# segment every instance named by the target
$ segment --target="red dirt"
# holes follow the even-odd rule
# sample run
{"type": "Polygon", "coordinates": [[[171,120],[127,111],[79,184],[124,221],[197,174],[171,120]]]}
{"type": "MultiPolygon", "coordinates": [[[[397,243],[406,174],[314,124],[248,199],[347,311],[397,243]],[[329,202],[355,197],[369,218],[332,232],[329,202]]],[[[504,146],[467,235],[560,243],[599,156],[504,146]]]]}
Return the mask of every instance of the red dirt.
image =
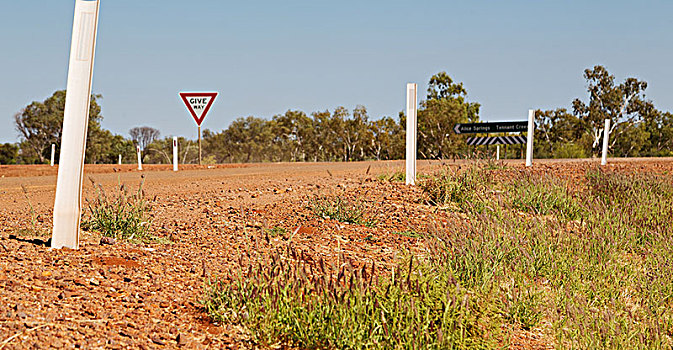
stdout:
{"type": "MultiPolygon", "coordinates": [[[[0,165],[0,177],[15,177],[38,176],[45,176],[56,175],[58,171],[58,164],[53,167],[46,165],[0,165]]],[[[122,172],[137,172],[137,165],[121,164],[123,165],[93,165],[87,164],[85,167],[85,173],[90,174],[102,174],[122,172]]],[[[180,170],[220,169],[241,168],[249,167],[251,165],[243,164],[198,165],[188,164],[186,165],[180,165],[180,170]]],[[[143,166],[143,172],[166,171],[172,170],[172,165],[160,165],[148,164],[143,166]]]]}
{"type": "MultiPolygon", "coordinates": [[[[340,253],[357,265],[376,263],[382,274],[408,250],[422,255],[422,241],[395,233],[412,230],[423,232],[433,222],[451,223],[452,219],[424,204],[421,189],[376,180],[376,175],[403,170],[404,162],[363,162],[357,163],[292,164],[258,164],[187,170],[174,173],[165,166],[146,166],[146,195],[152,200],[152,233],[171,243],[137,244],[118,242],[113,245],[99,245],[100,236],[83,232],[80,250],[53,250],[38,244],[49,238],[55,186],[55,169],[43,166],[0,166],[0,345],[10,349],[34,347],[134,348],[178,347],[253,348],[241,327],[211,323],[200,306],[204,284],[210,278],[218,276],[226,279],[242,265],[292,244],[294,248],[314,258],[333,262],[340,253]],[[360,200],[378,222],[375,229],[315,218],[308,207],[311,199],[324,194],[360,200]],[[265,228],[284,227],[289,237],[268,237],[265,228]]],[[[569,179],[580,178],[595,162],[539,162],[531,169],[524,169],[519,161],[511,161],[506,171],[513,177],[528,173],[561,173],[569,179]]],[[[120,182],[135,186],[140,182],[140,173],[131,167],[115,172],[115,166],[86,166],[87,175],[110,191],[120,182]]],[[[608,166],[609,171],[637,173],[644,172],[670,176],[673,172],[673,159],[617,161],[608,166]]],[[[512,335],[512,349],[547,348],[553,346],[547,336],[515,330],[512,335]]],[[[420,161],[419,172],[431,172],[439,168],[440,162],[420,161]]],[[[95,193],[91,182],[84,183],[84,198],[91,198],[95,193]]],[[[448,162],[454,168],[466,164],[448,162]]]]}
{"type": "Polygon", "coordinates": [[[94,258],[93,263],[105,266],[119,266],[133,268],[141,267],[140,264],[132,260],[127,260],[122,258],[114,257],[97,257],[99,258],[94,258]]]}

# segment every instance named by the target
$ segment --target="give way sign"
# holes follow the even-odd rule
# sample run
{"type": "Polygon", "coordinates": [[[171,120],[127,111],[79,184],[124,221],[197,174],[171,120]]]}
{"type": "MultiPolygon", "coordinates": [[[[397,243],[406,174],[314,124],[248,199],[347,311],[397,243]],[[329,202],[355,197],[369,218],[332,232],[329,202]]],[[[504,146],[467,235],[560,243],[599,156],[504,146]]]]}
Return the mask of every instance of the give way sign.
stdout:
{"type": "Polygon", "coordinates": [[[179,92],[180,96],[194,119],[199,127],[200,127],[203,121],[211,107],[214,101],[218,94],[217,92],[179,92]]]}

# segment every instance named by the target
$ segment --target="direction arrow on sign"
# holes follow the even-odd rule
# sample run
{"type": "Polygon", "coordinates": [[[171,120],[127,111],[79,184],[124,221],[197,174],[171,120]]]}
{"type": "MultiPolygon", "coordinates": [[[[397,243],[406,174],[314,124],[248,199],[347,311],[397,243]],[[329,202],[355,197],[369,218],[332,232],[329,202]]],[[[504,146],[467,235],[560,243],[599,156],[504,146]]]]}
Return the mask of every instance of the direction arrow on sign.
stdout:
{"type": "Polygon", "coordinates": [[[488,133],[495,133],[518,132],[528,132],[528,123],[525,121],[517,122],[508,122],[486,123],[478,123],[460,124],[456,124],[453,131],[457,134],[465,134],[488,133]]]}
{"type": "Polygon", "coordinates": [[[197,124],[200,127],[204,119],[211,107],[214,101],[218,94],[217,92],[179,92],[180,96],[197,124]]]}
{"type": "Polygon", "coordinates": [[[505,145],[526,144],[527,142],[526,138],[522,136],[504,136],[500,137],[471,137],[467,139],[467,145],[473,145],[477,146],[482,145],[505,145]]]}

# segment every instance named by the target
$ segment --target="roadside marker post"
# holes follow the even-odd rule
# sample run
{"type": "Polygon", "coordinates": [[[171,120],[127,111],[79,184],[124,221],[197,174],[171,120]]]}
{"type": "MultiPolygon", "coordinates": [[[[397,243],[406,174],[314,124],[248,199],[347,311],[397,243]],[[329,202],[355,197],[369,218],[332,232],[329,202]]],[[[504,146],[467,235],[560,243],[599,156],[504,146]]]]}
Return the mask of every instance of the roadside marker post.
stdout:
{"type": "Polygon", "coordinates": [[[417,84],[413,83],[407,83],[407,110],[406,149],[406,185],[415,185],[416,177],[417,140],[417,84]]]}
{"type": "Polygon", "coordinates": [[[610,119],[605,119],[604,138],[603,143],[602,158],[601,165],[603,166],[607,165],[607,158],[609,146],[609,138],[611,123],[610,119]]]}
{"type": "Polygon", "coordinates": [[[173,137],[173,171],[176,172],[178,171],[178,139],[177,137],[173,137]]]}
{"type": "Polygon", "coordinates": [[[529,110],[528,119],[527,145],[526,160],[526,167],[532,167],[533,155],[534,130],[534,124],[535,110],[529,110]]]}
{"type": "Polygon", "coordinates": [[[137,156],[138,166],[138,170],[141,171],[143,170],[142,163],[142,161],[141,150],[139,146],[137,146],[137,156]]]}
{"type": "Polygon", "coordinates": [[[81,197],[87,133],[91,92],[100,3],[98,0],[90,1],[76,0],[75,4],[67,84],[66,88],[67,92],[65,104],[61,147],[53,216],[52,248],[60,249],[65,247],[75,249],[79,248],[79,239],[82,201],[81,197]]]}
{"type": "Polygon", "coordinates": [[[121,165],[122,163],[122,156],[123,155],[119,154],[118,159],[118,165],[121,165]]]}
{"type": "Polygon", "coordinates": [[[198,128],[199,165],[202,165],[201,125],[206,116],[213,104],[218,94],[217,92],[180,92],[179,94],[185,105],[197,124],[198,128]]]}
{"type": "Polygon", "coordinates": [[[51,147],[51,155],[50,166],[53,167],[55,162],[55,144],[52,144],[51,147]]]}

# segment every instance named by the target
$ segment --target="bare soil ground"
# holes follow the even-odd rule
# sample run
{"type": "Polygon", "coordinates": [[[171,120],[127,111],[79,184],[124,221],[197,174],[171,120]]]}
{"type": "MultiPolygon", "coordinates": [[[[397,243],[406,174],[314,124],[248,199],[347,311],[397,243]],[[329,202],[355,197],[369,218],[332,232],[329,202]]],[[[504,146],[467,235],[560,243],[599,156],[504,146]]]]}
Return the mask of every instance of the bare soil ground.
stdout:
{"type": "MultiPolygon", "coordinates": [[[[140,182],[142,173],[146,176],[145,193],[152,201],[152,234],[163,239],[158,243],[146,244],[122,242],[101,246],[99,235],[84,232],[79,251],[48,249],[57,169],[46,166],[0,166],[0,349],[63,347],[98,348],[154,348],[183,346],[189,348],[253,348],[244,331],[235,326],[214,324],[207,317],[199,304],[206,281],[215,276],[225,279],[248,262],[290,245],[316,259],[334,261],[340,253],[358,265],[376,263],[381,274],[395,264],[399,256],[422,249],[420,240],[399,234],[408,231],[424,232],[430,224],[451,225],[442,213],[427,204],[420,189],[377,179],[378,175],[404,171],[404,162],[385,162],[281,164],[256,164],[206,167],[189,166],[176,173],[169,171],[169,166],[147,166],[143,173],[131,165],[113,165],[86,166],[86,175],[110,192],[121,182],[135,188],[140,182]],[[320,196],[339,196],[360,201],[377,224],[372,228],[316,218],[309,208],[311,200],[320,196]],[[267,229],[283,228],[288,234],[272,237],[267,229]]],[[[518,176],[525,172],[552,173],[580,181],[587,168],[598,165],[596,161],[543,161],[526,170],[520,161],[508,161],[502,175],[518,176]]],[[[673,175],[673,159],[612,160],[609,171],[673,175]]],[[[554,345],[542,332],[511,330],[510,348],[548,348],[554,345]]],[[[419,173],[430,173],[441,169],[442,162],[419,161],[419,173]]],[[[84,183],[84,198],[93,198],[96,193],[91,181],[84,183]]],[[[451,167],[465,166],[466,162],[446,162],[451,167]]]]}

